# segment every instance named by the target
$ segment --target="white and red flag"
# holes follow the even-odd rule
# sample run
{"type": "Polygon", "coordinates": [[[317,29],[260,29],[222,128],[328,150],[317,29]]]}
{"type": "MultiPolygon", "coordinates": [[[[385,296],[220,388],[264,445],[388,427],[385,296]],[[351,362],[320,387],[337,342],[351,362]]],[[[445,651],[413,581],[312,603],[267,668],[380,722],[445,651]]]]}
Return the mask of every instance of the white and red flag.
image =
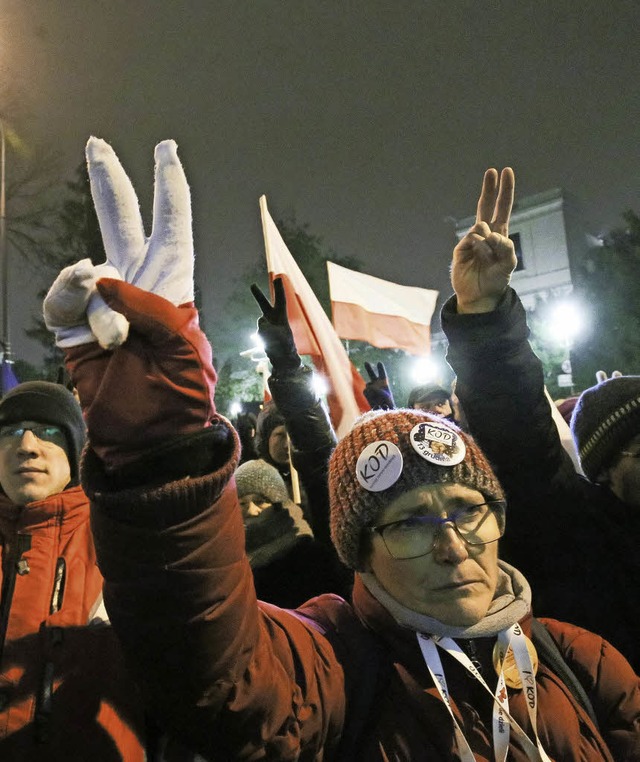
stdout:
{"type": "Polygon", "coordinates": [[[260,205],[268,271],[271,284],[276,277],[282,278],[287,300],[287,314],[299,354],[309,355],[317,371],[326,379],[329,389],[327,395],[330,417],[339,438],[347,433],[358,416],[370,408],[363,394],[365,383],[350,361],[345,349],[320,303],[288,249],[268,211],[266,197],[261,196],[260,205]]]}
{"type": "Polygon", "coordinates": [[[401,285],[366,274],[351,270],[331,262],[327,262],[333,321],[336,332],[341,338],[363,340],[376,347],[401,349],[413,355],[425,355],[430,353],[430,325],[439,291],[401,285]]]}

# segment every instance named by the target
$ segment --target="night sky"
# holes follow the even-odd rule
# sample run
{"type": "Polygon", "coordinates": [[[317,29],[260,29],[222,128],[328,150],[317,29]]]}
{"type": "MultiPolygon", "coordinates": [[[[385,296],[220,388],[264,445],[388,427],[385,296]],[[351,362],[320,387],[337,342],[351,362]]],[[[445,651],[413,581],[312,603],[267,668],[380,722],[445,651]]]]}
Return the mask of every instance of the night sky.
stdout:
{"type": "MultiPolygon", "coordinates": [[[[589,232],[597,234],[619,223],[622,210],[640,210],[640,154],[637,143],[640,120],[640,4],[636,0],[519,2],[380,0],[333,2],[242,0],[175,2],[164,0],[4,0],[0,4],[0,59],[3,75],[20,98],[20,130],[59,149],[68,175],[75,171],[90,133],[111,142],[138,189],[145,218],[149,219],[154,143],[175,137],[192,189],[198,279],[209,333],[215,337],[215,318],[231,280],[263,250],[257,198],[265,192],[274,218],[292,212],[339,254],[359,257],[370,274],[408,284],[436,288],[448,294],[447,270],[453,238],[452,218],[463,218],[474,210],[483,171],[488,166],[514,166],[520,196],[560,187],[584,202],[589,232]]],[[[24,341],[14,320],[12,337],[15,353],[32,360],[34,347],[24,341]]],[[[22,288],[37,289],[17,278],[11,294],[22,288]]]]}

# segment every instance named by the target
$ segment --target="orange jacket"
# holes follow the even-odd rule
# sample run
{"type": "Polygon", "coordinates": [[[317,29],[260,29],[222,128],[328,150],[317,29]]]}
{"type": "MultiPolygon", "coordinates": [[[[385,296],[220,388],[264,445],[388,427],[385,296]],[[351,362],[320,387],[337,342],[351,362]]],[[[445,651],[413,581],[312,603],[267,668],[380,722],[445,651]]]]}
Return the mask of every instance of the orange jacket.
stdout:
{"type": "Polygon", "coordinates": [[[90,527],[88,499],[80,487],[72,487],[61,493],[23,507],[12,503],[0,493],[0,760],[47,760],[136,761],[144,759],[143,735],[144,721],[136,688],[126,673],[120,648],[102,605],[102,577],[98,569],[90,527]]]}

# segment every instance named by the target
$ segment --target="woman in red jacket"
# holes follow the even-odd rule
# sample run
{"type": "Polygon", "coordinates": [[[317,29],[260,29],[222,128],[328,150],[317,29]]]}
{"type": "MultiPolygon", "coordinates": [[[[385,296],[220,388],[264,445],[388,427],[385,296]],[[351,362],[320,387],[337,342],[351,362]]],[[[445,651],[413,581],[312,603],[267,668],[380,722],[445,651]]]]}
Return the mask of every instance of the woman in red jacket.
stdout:
{"type": "Polygon", "coordinates": [[[173,143],[157,147],[155,220],[150,241],[137,233],[130,220],[139,218],[135,197],[112,150],[100,141],[89,142],[89,173],[108,255],[126,281],[103,277],[86,262],[63,272],[46,298],[45,316],[65,344],[67,366],[79,391],[90,435],[83,465],[83,482],[92,501],[92,522],[110,616],[144,688],[148,704],[164,728],[212,760],[536,760],[639,760],[640,696],[638,679],[622,656],[598,636],[563,623],[546,622],[557,656],[534,633],[528,583],[518,571],[498,560],[498,542],[506,523],[501,487],[475,441],[454,426],[424,412],[403,410],[365,414],[336,448],[330,463],[331,536],[342,560],[357,571],[352,604],[334,595],[319,596],[293,612],[257,601],[232,477],[238,458],[237,440],[230,425],[214,411],[211,350],[188,298],[193,269],[188,192],[173,143]],[[103,340],[115,323],[91,328],[108,350],[95,343],[66,342],[64,328],[80,326],[89,295],[128,321],[112,342],[103,340]]]}

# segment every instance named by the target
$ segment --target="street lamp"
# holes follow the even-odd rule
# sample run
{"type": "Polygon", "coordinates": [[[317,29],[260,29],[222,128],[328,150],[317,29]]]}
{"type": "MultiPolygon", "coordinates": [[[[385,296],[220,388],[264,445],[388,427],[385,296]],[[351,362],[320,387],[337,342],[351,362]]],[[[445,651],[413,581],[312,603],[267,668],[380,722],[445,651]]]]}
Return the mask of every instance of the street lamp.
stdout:
{"type": "Polygon", "coordinates": [[[574,392],[574,387],[571,363],[571,352],[575,338],[585,329],[585,317],[579,305],[574,301],[569,299],[561,301],[554,305],[549,316],[548,333],[558,343],[564,348],[565,358],[562,364],[562,373],[558,377],[558,386],[563,387],[568,387],[572,396],[574,392]]]}

